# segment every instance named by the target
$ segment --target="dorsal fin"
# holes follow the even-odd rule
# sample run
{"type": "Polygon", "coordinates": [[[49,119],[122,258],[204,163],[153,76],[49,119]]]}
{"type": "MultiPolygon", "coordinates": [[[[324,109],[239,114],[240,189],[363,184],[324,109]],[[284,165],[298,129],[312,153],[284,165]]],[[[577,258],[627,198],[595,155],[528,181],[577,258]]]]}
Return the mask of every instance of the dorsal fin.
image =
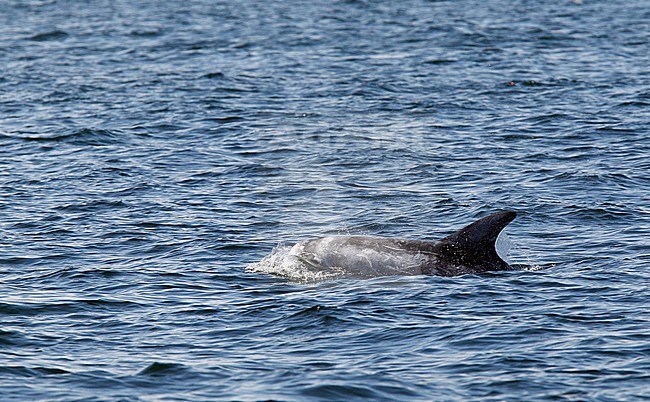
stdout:
{"type": "Polygon", "coordinates": [[[458,231],[444,238],[436,243],[436,253],[444,260],[455,264],[475,267],[479,266],[488,270],[504,270],[509,269],[508,264],[500,258],[495,249],[495,243],[500,232],[516,217],[516,213],[508,210],[507,212],[495,213],[480,219],[458,231]]]}

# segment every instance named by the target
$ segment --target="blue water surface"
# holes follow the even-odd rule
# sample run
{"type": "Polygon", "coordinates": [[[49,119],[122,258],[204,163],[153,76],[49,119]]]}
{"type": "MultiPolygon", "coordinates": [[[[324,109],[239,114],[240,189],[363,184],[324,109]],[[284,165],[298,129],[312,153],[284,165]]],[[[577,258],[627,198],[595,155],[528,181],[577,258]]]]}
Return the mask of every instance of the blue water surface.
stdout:
{"type": "Polygon", "coordinates": [[[304,400],[520,401],[524,400],[641,401],[650,395],[650,11],[647,0],[327,1],[212,1],[6,0],[0,7],[0,400],[97,401],[304,400]],[[300,240],[321,235],[350,234],[437,239],[489,213],[514,209],[519,217],[506,229],[512,245],[509,260],[523,270],[447,278],[422,276],[316,280],[249,269],[265,257],[300,240]]]}

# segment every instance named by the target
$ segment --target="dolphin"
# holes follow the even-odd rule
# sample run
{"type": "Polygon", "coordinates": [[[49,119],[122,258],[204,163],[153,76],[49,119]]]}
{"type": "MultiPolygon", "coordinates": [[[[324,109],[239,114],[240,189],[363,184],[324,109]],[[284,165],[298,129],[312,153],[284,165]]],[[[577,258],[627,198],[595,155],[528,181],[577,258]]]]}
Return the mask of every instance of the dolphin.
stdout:
{"type": "Polygon", "coordinates": [[[435,275],[448,277],[469,274],[478,274],[488,271],[499,271],[512,269],[496,252],[495,243],[500,233],[516,216],[515,212],[507,211],[492,214],[482,218],[448,236],[436,241],[413,240],[363,236],[335,236],[319,238],[299,242],[290,249],[289,254],[311,268],[321,271],[329,271],[345,275],[365,277],[397,275],[435,275]]]}

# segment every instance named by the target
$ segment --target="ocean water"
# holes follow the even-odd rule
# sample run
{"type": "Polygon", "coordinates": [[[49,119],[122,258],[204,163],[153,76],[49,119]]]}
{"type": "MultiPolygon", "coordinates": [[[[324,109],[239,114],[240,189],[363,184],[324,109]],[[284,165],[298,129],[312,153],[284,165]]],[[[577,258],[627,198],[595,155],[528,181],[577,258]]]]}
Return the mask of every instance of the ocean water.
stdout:
{"type": "Polygon", "coordinates": [[[0,401],[230,401],[475,400],[648,401],[650,388],[650,6],[644,0],[330,1],[212,1],[6,0],[0,8],[0,401]],[[514,209],[519,217],[507,227],[510,262],[522,270],[455,277],[314,278],[255,269],[264,258],[310,237],[344,233],[435,240],[489,213],[514,209]]]}

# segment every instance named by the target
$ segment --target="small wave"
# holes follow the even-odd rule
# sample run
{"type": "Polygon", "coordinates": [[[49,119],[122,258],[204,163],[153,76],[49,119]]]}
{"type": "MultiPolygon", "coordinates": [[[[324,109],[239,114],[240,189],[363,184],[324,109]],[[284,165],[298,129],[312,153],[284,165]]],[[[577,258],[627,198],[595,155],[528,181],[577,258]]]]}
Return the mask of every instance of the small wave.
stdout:
{"type": "Polygon", "coordinates": [[[68,132],[48,133],[43,133],[32,131],[25,131],[13,133],[0,132],[0,137],[11,139],[18,139],[26,141],[49,142],[69,142],[81,145],[109,145],[116,142],[117,139],[121,138],[120,133],[110,130],[86,128],[82,128],[68,132]]]}
{"type": "Polygon", "coordinates": [[[108,310],[123,309],[141,305],[135,302],[104,298],[106,299],[85,299],[68,302],[30,303],[10,303],[0,302],[0,316],[4,315],[11,316],[33,316],[62,314],[77,313],[81,311],[89,311],[108,310]]]}
{"type": "Polygon", "coordinates": [[[185,366],[181,364],[175,363],[168,363],[154,362],[138,373],[138,375],[151,376],[161,376],[172,375],[185,372],[187,370],[185,366]]]}
{"type": "Polygon", "coordinates": [[[28,40],[33,41],[41,42],[48,41],[53,41],[62,40],[66,39],[69,35],[65,31],[59,30],[54,30],[52,31],[36,34],[28,38],[28,40]]]}
{"type": "Polygon", "coordinates": [[[123,208],[128,207],[128,204],[120,200],[116,201],[102,200],[82,200],[82,201],[69,204],[63,205],[56,209],[63,212],[90,212],[108,210],[114,210],[123,208]]]}
{"type": "Polygon", "coordinates": [[[381,395],[373,390],[372,387],[361,385],[356,386],[335,384],[321,384],[319,385],[311,386],[301,391],[302,395],[308,398],[314,398],[328,400],[342,400],[365,399],[376,400],[381,399],[381,395]]]}
{"type": "Polygon", "coordinates": [[[632,100],[634,101],[628,101],[622,102],[617,105],[617,107],[624,108],[646,108],[650,106],[650,102],[642,101],[636,101],[632,100]]]}
{"type": "Polygon", "coordinates": [[[22,346],[28,344],[28,340],[26,336],[21,333],[17,331],[8,331],[0,329],[0,345],[5,346],[22,346]]]}
{"type": "Polygon", "coordinates": [[[563,121],[571,118],[570,114],[562,113],[547,113],[545,114],[541,114],[530,117],[526,117],[521,120],[523,122],[529,122],[533,124],[541,125],[550,123],[558,121],[563,121]]]}
{"type": "Polygon", "coordinates": [[[14,366],[5,366],[0,368],[0,373],[9,374],[13,376],[26,377],[38,377],[46,375],[55,375],[70,374],[70,372],[66,370],[57,368],[41,367],[36,367],[14,366]]]}
{"type": "Polygon", "coordinates": [[[165,30],[161,28],[152,28],[146,29],[136,29],[132,30],[129,34],[129,36],[133,37],[142,38],[151,38],[158,37],[164,34],[165,30]]]}

